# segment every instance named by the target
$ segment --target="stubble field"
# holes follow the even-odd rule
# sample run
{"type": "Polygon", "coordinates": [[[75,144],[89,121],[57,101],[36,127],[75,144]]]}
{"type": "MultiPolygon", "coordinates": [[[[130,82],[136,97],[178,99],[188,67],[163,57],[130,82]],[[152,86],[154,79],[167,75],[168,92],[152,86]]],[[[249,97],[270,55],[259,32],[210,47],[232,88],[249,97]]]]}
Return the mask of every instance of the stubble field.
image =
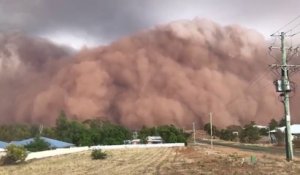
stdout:
{"type": "Polygon", "coordinates": [[[212,149],[204,145],[200,146],[193,146],[178,148],[158,148],[117,150],[107,151],[109,157],[104,160],[92,160],[90,156],[90,151],[83,152],[31,161],[21,165],[5,166],[0,167],[0,175],[41,175],[45,174],[66,175],[96,175],[100,174],[104,175],[123,174],[121,175],[148,174],[177,174],[238,174],[278,174],[282,175],[287,174],[300,174],[300,160],[296,158],[292,163],[286,162],[284,157],[268,154],[240,151],[236,149],[220,147],[215,147],[212,149]],[[249,158],[252,156],[254,162],[249,158]]]}

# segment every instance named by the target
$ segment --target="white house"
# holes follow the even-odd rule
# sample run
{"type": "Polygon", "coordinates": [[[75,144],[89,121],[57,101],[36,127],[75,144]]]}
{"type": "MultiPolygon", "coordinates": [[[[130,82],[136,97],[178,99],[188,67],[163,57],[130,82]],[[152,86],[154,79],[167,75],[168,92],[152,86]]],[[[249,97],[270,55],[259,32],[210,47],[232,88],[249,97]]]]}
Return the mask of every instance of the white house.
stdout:
{"type": "MultiPolygon", "coordinates": [[[[294,124],[290,126],[291,130],[292,135],[300,135],[300,124],[294,124]]],[[[269,132],[274,133],[276,133],[274,132],[280,131],[284,133],[285,133],[285,126],[281,127],[275,129],[269,132]]]]}
{"type": "MultiPolygon", "coordinates": [[[[290,127],[291,129],[292,139],[300,139],[300,124],[294,124],[290,127]]],[[[284,126],[282,127],[280,127],[270,131],[270,136],[273,142],[274,140],[276,143],[277,138],[276,140],[275,133],[279,132],[284,133],[285,133],[285,129],[286,127],[284,126]]]]}
{"type": "Polygon", "coordinates": [[[132,141],[131,139],[131,144],[140,144],[141,142],[141,140],[139,139],[133,139],[132,141]]]}
{"type": "Polygon", "coordinates": [[[163,138],[162,140],[161,136],[148,136],[147,139],[147,143],[150,144],[156,144],[163,143],[163,138]]]}

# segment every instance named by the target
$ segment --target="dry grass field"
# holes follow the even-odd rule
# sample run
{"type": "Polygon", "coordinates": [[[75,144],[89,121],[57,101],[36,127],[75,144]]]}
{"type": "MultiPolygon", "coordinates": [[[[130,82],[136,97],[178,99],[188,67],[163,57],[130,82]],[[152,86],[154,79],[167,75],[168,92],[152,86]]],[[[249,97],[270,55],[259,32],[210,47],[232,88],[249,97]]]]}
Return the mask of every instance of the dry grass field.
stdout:
{"type": "Polygon", "coordinates": [[[106,152],[110,155],[106,160],[91,160],[90,151],[54,157],[31,161],[21,165],[7,166],[0,167],[0,175],[41,175],[45,174],[54,175],[100,175],[109,175],[120,174],[124,175],[145,174],[192,174],[239,174],[278,174],[282,175],[287,174],[300,174],[300,160],[296,159],[292,164],[285,161],[283,156],[277,156],[266,154],[240,151],[231,148],[215,147],[211,149],[205,146],[192,146],[183,148],[162,148],[140,149],[114,150],[106,152]],[[256,165],[250,162],[250,155],[256,156],[256,165]]]}

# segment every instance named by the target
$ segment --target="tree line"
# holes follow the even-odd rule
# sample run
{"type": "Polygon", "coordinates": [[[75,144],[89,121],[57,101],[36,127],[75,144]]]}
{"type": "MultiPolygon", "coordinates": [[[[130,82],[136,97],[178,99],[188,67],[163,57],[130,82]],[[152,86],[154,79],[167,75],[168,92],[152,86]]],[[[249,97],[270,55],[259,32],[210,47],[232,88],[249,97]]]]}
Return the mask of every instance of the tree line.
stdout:
{"type": "MultiPolygon", "coordinates": [[[[218,137],[223,140],[232,141],[239,141],[243,143],[254,143],[258,141],[261,137],[262,136],[266,136],[269,134],[269,130],[273,130],[277,127],[280,127],[285,126],[285,122],[284,118],[276,122],[276,120],[275,119],[271,119],[268,125],[269,129],[263,128],[259,128],[255,127],[256,123],[252,120],[250,123],[243,125],[245,126],[231,125],[229,126],[224,129],[219,129],[215,126],[213,124],[212,129],[212,134],[217,137],[218,137]]],[[[204,129],[209,135],[211,131],[210,124],[211,123],[206,123],[204,126],[204,129]]]]}
{"type": "MultiPolygon", "coordinates": [[[[75,144],[77,146],[107,145],[116,145],[123,144],[125,140],[129,140],[133,139],[133,135],[131,130],[123,126],[114,124],[110,122],[97,119],[92,119],[81,122],[76,120],[69,119],[63,110],[56,119],[56,123],[54,127],[44,127],[41,134],[40,131],[39,126],[33,125],[23,125],[19,124],[15,125],[4,125],[0,126],[0,140],[8,142],[16,140],[20,140],[35,137],[36,143],[33,143],[33,145],[29,145],[28,148],[34,150],[36,146],[41,147],[46,147],[45,143],[38,139],[39,136],[43,136],[75,144]]],[[[146,143],[146,136],[161,136],[164,142],[168,143],[181,142],[186,142],[188,135],[183,132],[183,130],[177,128],[173,125],[163,125],[165,126],[149,127],[142,127],[138,132],[138,138],[141,138],[142,143],[146,143]]]]}

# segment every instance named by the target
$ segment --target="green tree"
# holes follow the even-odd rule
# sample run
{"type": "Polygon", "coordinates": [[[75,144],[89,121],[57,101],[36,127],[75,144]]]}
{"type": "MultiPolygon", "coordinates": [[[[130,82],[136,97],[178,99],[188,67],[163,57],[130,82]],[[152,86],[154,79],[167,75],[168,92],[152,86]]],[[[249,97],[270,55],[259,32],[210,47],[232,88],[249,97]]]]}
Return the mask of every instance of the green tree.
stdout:
{"type": "Polygon", "coordinates": [[[237,135],[232,133],[234,132],[228,129],[222,129],[219,134],[220,139],[224,140],[231,141],[235,140],[237,136],[237,135]]]}
{"type": "Polygon", "coordinates": [[[0,140],[9,142],[10,141],[33,137],[33,134],[31,130],[31,127],[27,125],[15,124],[17,125],[4,125],[0,126],[0,140]]]}
{"type": "Polygon", "coordinates": [[[155,128],[154,127],[150,128],[149,128],[145,126],[143,126],[138,133],[138,138],[142,140],[141,141],[142,143],[146,143],[147,142],[146,138],[148,137],[146,136],[155,136],[156,134],[155,128]]]}
{"type": "Polygon", "coordinates": [[[161,126],[148,128],[144,126],[143,126],[141,130],[139,131],[138,136],[142,141],[144,144],[146,141],[147,136],[161,136],[164,142],[167,143],[186,143],[189,136],[188,134],[184,133],[182,129],[177,128],[173,125],[163,125],[161,126]]]}
{"type": "Polygon", "coordinates": [[[239,136],[240,136],[240,140],[241,142],[250,143],[254,143],[258,140],[260,139],[260,135],[259,128],[255,127],[254,128],[255,122],[251,121],[250,123],[245,125],[243,130],[241,132],[239,136]]]}
{"type": "MultiPolygon", "coordinates": [[[[211,130],[210,123],[206,123],[204,126],[204,131],[208,132],[206,133],[210,135],[211,134],[211,130]]],[[[212,125],[212,132],[213,136],[218,136],[219,134],[219,132],[216,126],[212,125]]]]}
{"type": "Polygon", "coordinates": [[[25,147],[28,151],[33,152],[48,150],[50,149],[50,147],[49,143],[45,142],[44,140],[39,137],[36,137],[32,142],[26,145],[25,146],[25,147]]]}
{"type": "Polygon", "coordinates": [[[30,133],[30,135],[35,137],[39,136],[40,132],[39,131],[39,127],[37,125],[33,125],[29,127],[30,133]]]}
{"type": "Polygon", "coordinates": [[[268,134],[269,130],[265,128],[262,128],[260,129],[259,130],[260,135],[267,136],[268,136],[269,132],[268,134]]]}
{"type": "Polygon", "coordinates": [[[42,135],[45,137],[54,138],[58,138],[57,134],[56,133],[55,128],[49,127],[45,127],[43,130],[42,135]]]}
{"type": "Polygon", "coordinates": [[[57,136],[59,139],[63,139],[65,141],[70,142],[71,140],[71,138],[69,136],[70,130],[69,132],[70,126],[70,121],[68,120],[66,115],[64,111],[61,111],[58,118],[57,117],[56,123],[55,132],[57,136]]]}
{"type": "Polygon", "coordinates": [[[58,138],[67,142],[71,142],[78,146],[83,146],[100,145],[98,144],[106,145],[110,145],[123,144],[123,141],[126,140],[131,139],[131,132],[127,128],[107,122],[102,121],[98,119],[93,119],[87,120],[82,123],[74,120],[69,120],[64,112],[62,111],[57,119],[56,124],[55,132],[58,138]]]}
{"type": "Polygon", "coordinates": [[[107,122],[105,122],[100,129],[101,133],[101,143],[105,145],[110,145],[123,144],[123,141],[126,140],[131,139],[132,137],[131,131],[124,127],[107,122]]]}

